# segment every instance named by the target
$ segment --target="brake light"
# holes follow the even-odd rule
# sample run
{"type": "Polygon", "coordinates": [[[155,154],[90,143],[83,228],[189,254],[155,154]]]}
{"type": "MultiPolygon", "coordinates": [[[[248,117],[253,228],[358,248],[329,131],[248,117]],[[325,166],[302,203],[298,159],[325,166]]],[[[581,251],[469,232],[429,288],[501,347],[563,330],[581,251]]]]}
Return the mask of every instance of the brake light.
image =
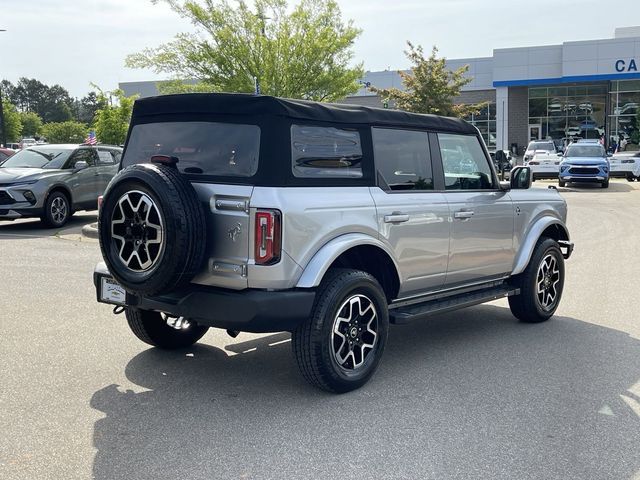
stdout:
{"type": "Polygon", "coordinates": [[[270,265],[279,262],[281,254],[281,223],[280,212],[275,210],[258,210],[255,215],[255,247],[254,256],[256,265],[270,265]]]}
{"type": "Polygon", "coordinates": [[[98,197],[97,203],[98,211],[99,211],[102,205],[103,201],[103,196],[101,195],[99,196],[98,197]]]}

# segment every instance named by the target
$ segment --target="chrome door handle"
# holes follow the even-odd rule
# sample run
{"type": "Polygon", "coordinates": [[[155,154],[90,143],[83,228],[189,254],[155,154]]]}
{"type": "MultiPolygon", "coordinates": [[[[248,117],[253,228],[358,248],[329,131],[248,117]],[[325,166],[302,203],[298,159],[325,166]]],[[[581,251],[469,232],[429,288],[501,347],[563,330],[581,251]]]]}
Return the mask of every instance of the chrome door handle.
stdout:
{"type": "Polygon", "coordinates": [[[387,223],[400,223],[405,222],[409,220],[409,215],[407,214],[396,213],[394,212],[393,214],[384,216],[384,222],[387,223]]]}
{"type": "Polygon", "coordinates": [[[475,212],[471,211],[461,210],[463,211],[458,211],[454,213],[454,218],[459,219],[467,219],[471,218],[474,214],[474,213],[475,212]]]}

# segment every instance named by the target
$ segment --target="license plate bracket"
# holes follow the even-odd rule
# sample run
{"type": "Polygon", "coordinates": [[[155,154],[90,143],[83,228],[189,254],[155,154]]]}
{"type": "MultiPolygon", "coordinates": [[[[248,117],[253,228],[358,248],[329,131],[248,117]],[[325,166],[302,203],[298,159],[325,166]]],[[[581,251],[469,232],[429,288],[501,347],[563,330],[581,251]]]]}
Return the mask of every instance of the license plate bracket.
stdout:
{"type": "Polygon", "coordinates": [[[126,290],[117,282],[113,278],[106,276],[101,276],[99,284],[99,293],[98,297],[100,302],[123,306],[126,305],[126,290]]]}

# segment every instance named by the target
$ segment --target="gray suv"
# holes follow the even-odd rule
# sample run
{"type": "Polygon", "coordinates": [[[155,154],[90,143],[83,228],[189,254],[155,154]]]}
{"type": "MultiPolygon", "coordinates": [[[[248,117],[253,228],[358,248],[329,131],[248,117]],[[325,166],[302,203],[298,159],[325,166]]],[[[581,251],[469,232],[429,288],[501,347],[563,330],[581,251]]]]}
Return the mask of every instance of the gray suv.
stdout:
{"type": "Polygon", "coordinates": [[[347,105],[334,105],[241,94],[190,94],[137,100],[120,169],[106,190],[99,216],[99,239],[104,260],[93,272],[98,301],[115,305],[114,313],[124,312],[132,332],[145,343],[164,349],[184,348],[199,340],[210,326],[225,329],[234,337],[240,332],[291,331],[294,356],[304,377],[313,385],[332,392],[345,392],[362,386],[375,372],[385,347],[389,324],[403,324],[436,314],[507,297],[513,314],[524,322],[540,322],[551,318],[559,304],[564,284],[564,261],[573,249],[565,223],[567,206],[555,189],[531,189],[531,171],[526,167],[515,167],[509,183],[500,183],[478,130],[463,120],[347,105]]]}
{"type": "Polygon", "coordinates": [[[47,145],[34,146],[21,150],[6,160],[0,167],[0,220],[12,220],[25,217],[39,217],[48,227],[60,227],[66,223],[75,210],[96,210],[98,197],[103,193],[112,177],[116,174],[123,150],[118,147],[103,145],[95,146],[71,144],[47,145]]]}

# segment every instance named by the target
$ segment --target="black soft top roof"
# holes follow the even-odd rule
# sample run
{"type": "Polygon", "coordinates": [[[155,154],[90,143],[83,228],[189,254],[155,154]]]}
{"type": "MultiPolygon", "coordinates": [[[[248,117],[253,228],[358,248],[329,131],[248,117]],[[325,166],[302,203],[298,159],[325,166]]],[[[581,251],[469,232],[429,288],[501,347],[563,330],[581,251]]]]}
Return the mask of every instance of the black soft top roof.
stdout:
{"type": "Polygon", "coordinates": [[[133,120],[151,115],[167,116],[173,114],[192,114],[196,115],[209,114],[217,115],[276,116],[304,120],[351,124],[368,124],[386,126],[415,127],[433,130],[469,134],[477,134],[476,128],[461,119],[431,115],[410,113],[402,111],[343,104],[331,104],[300,100],[284,99],[270,96],[247,94],[213,93],[191,94],[165,95],[140,99],[135,102],[133,112],[133,120]]]}

